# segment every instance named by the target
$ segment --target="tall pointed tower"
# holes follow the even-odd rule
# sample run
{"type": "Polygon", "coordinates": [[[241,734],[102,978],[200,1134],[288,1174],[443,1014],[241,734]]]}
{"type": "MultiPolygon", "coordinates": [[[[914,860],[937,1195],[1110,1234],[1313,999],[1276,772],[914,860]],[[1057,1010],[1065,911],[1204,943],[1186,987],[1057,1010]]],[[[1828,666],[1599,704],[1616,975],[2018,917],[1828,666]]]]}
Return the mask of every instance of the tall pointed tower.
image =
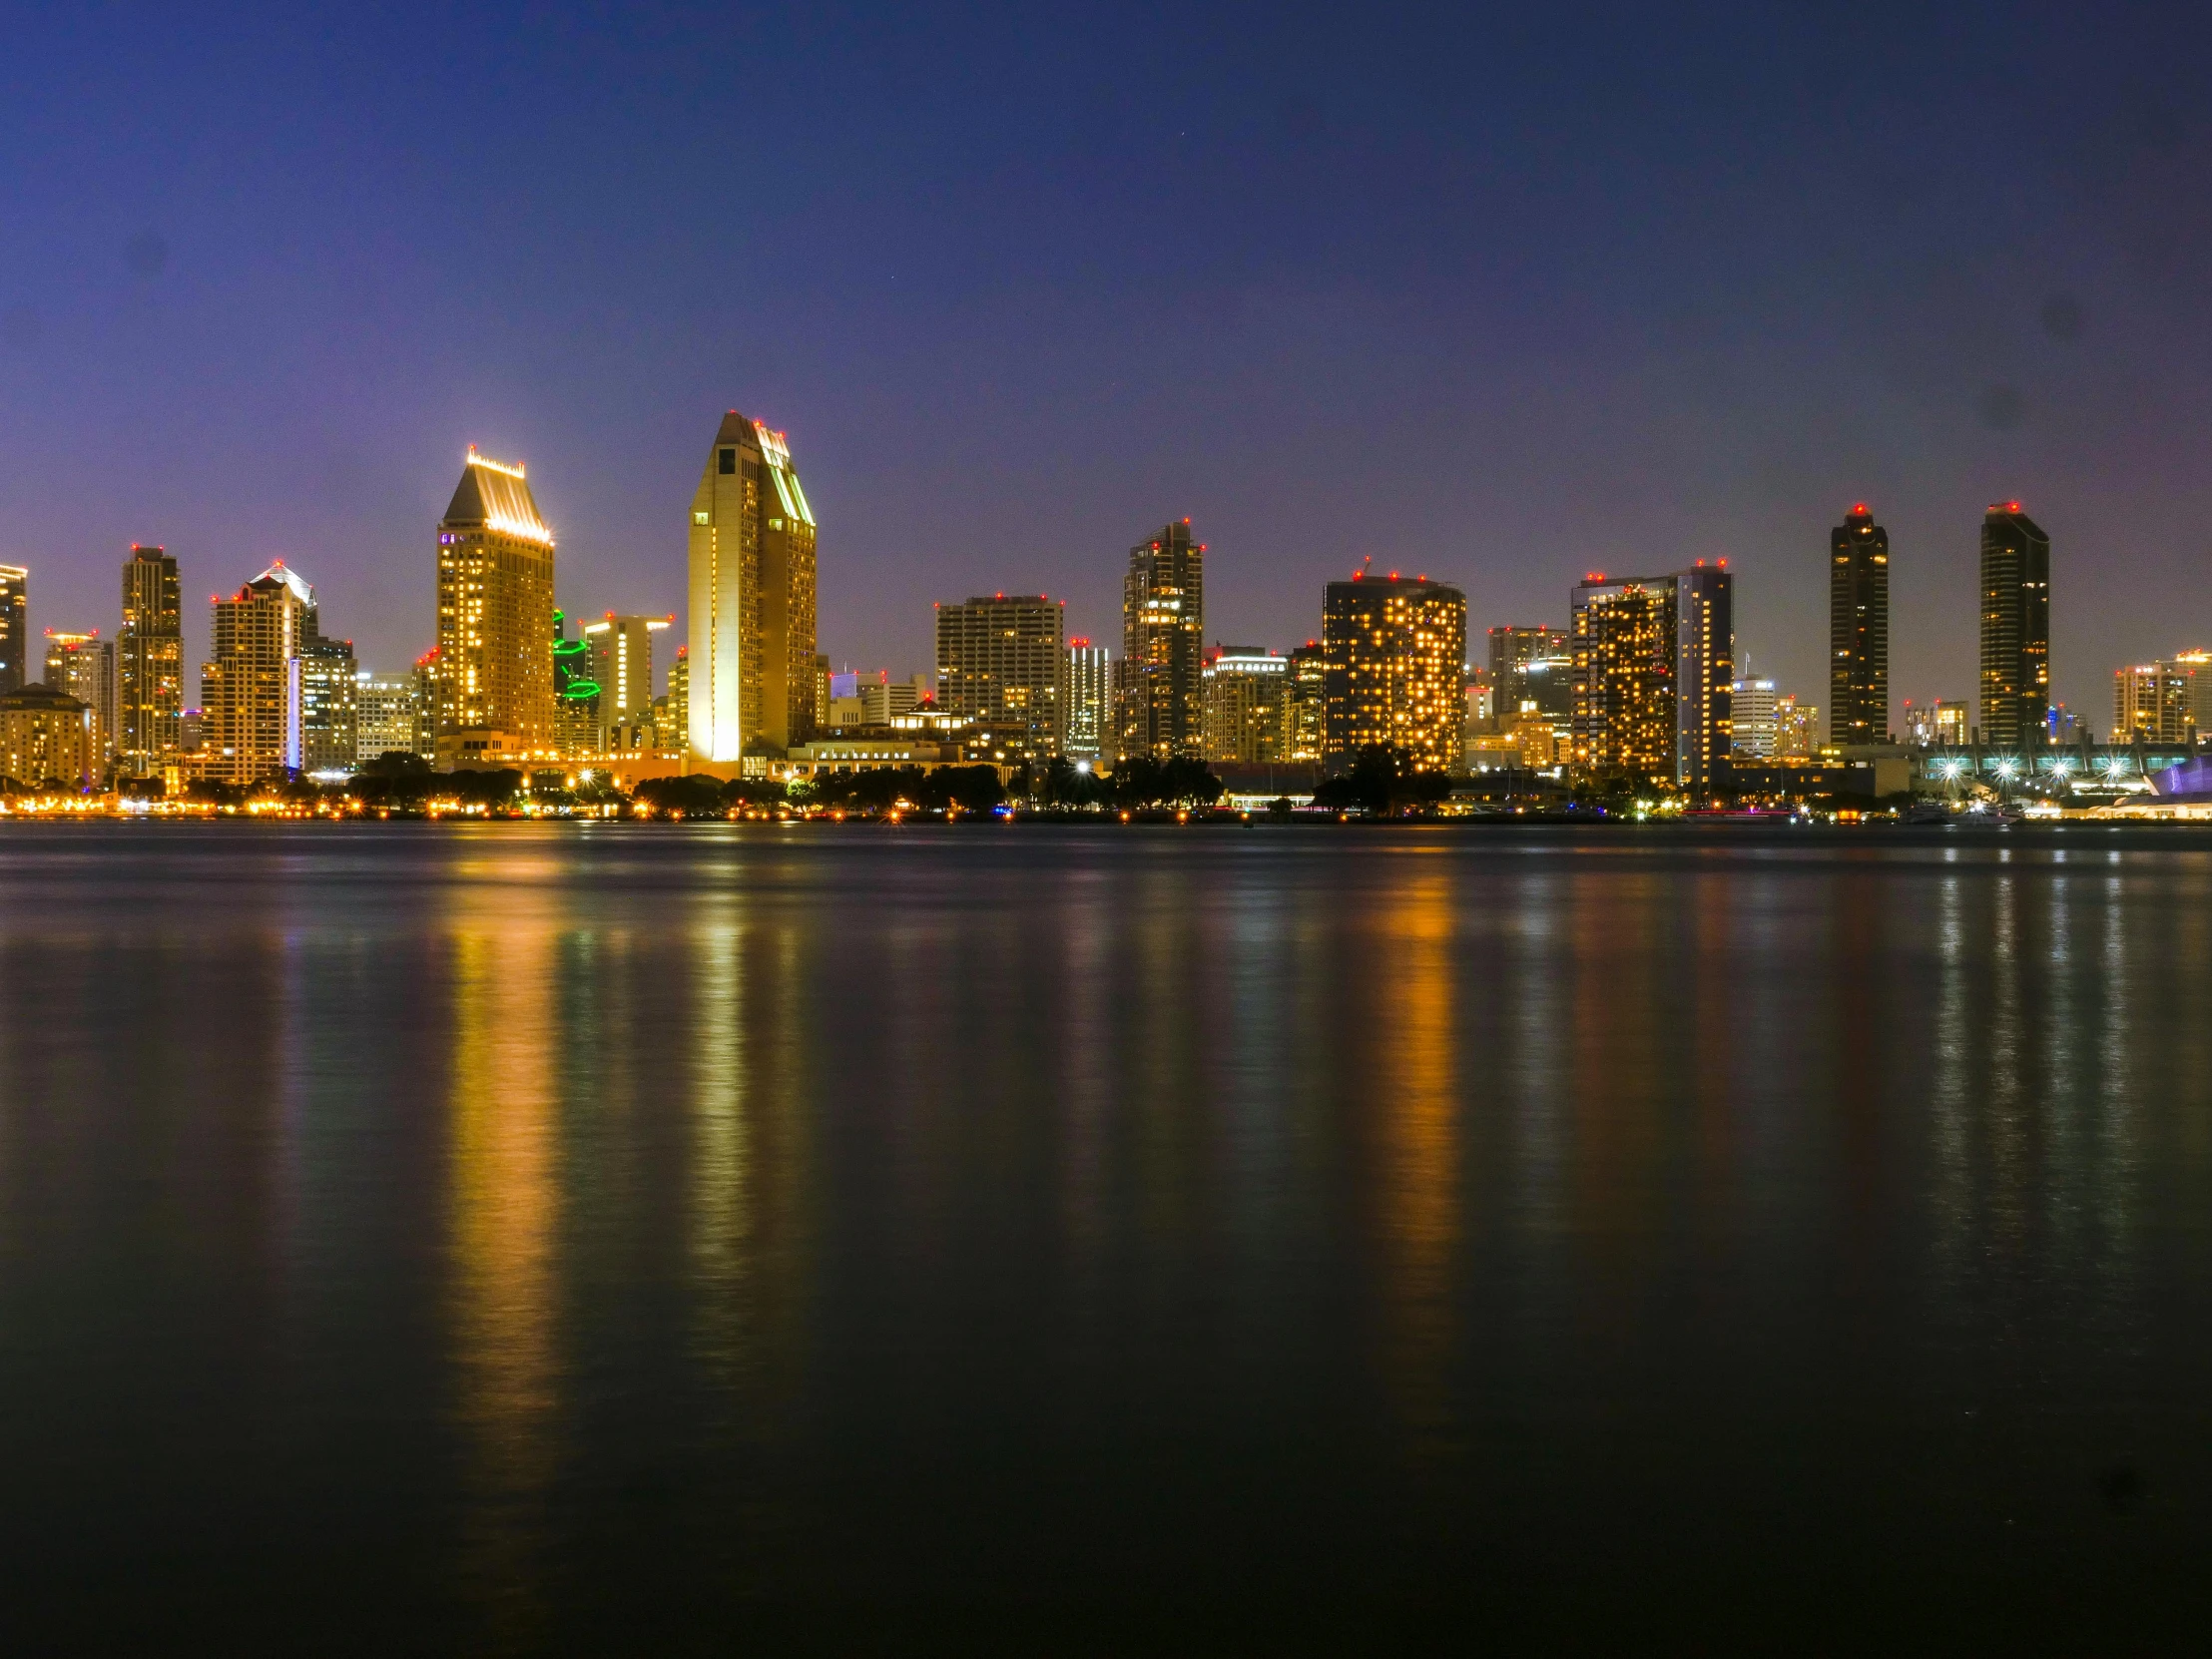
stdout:
{"type": "Polygon", "coordinates": [[[805,741],[816,722],[816,520],[792,462],[786,436],[731,409],[721,422],[693,502],[689,536],[690,568],[689,733],[693,755],[716,764],[780,758],[792,743],[805,741]]]}
{"type": "Polygon", "coordinates": [[[444,770],[459,766],[498,767],[557,757],[552,657],[554,572],[554,540],[534,501],[522,467],[489,460],[470,448],[459,484],[438,527],[437,764],[444,770]]]}

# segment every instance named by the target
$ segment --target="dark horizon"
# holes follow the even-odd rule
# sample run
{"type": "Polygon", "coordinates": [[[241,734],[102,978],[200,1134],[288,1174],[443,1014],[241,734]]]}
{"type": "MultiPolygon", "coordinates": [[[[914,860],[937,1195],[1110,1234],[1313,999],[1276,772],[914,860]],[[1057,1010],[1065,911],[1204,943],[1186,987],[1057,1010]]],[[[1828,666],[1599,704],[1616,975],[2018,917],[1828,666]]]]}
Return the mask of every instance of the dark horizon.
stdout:
{"type": "Polygon", "coordinates": [[[1737,576],[1738,656],[1824,708],[1828,532],[1865,499],[1893,546],[1891,700],[1975,697],[1975,562],[1985,504],[2016,497],[2053,538],[2053,694],[2103,734],[2114,668],[2212,641],[2212,603],[2195,594],[2212,329],[2199,302],[2209,139],[2195,95],[2211,55],[2193,15],[2155,6],[2090,17],[1861,8],[1847,24],[1721,8],[1686,21],[1602,8],[1532,23],[1398,10],[1350,31],[1309,17],[1221,8],[938,15],[857,7],[827,15],[678,8],[592,20],[534,12],[241,15],[217,24],[141,9],[22,18],[0,80],[11,235],[0,255],[0,560],[31,567],[33,628],[114,628],[120,566],[133,540],[176,552],[187,591],[188,688],[205,651],[205,597],[286,558],[369,668],[399,670],[430,644],[433,529],[467,445],[524,464],[561,541],[559,601],[574,613],[684,611],[684,508],[721,411],[735,404],[785,430],[823,521],[820,646],[840,667],[927,667],[931,603],[999,589],[1069,595],[1069,631],[1112,643],[1126,549],[1151,526],[1188,515],[1209,547],[1207,636],[1288,647],[1316,632],[1324,585],[1368,556],[1465,589],[1470,627],[1560,621],[1585,569],[1670,569],[1724,556],[1737,576]]]}

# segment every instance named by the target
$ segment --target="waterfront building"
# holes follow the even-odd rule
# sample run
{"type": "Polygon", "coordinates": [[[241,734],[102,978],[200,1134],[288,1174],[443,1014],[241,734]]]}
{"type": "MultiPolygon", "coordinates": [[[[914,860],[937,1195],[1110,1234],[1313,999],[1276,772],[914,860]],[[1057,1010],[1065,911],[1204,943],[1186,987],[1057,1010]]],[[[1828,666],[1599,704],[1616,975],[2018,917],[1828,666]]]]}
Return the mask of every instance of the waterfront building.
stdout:
{"type": "Polygon", "coordinates": [[[378,676],[366,670],[357,670],[355,680],[356,736],[355,765],[363,764],[386,754],[418,754],[419,708],[415,676],[378,676]]]}
{"type": "Polygon", "coordinates": [[[459,482],[437,531],[438,630],[435,679],[438,765],[449,770],[465,757],[472,763],[520,761],[553,753],[555,738],[553,673],[545,643],[552,629],[555,559],[554,537],[539,511],[522,466],[496,462],[469,448],[459,482]]]}
{"type": "Polygon", "coordinates": [[[417,755],[427,762],[434,763],[437,755],[438,667],[438,650],[434,646],[415,661],[413,673],[415,685],[417,728],[417,755]]]}
{"type": "Polygon", "coordinates": [[[1768,677],[1744,676],[1734,680],[1732,691],[1732,750],[1735,755],[1754,760],[1768,760],[1776,755],[1778,692],[1778,683],[1768,677]]]}
{"type": "Polygon", "coordinates": [[[1000,595],[972,597],[963,604],[938,603],[934,608],[937,703],[940,710],[980,724],[1019,730],[1022,751],[1033,757],[1058,753],[1062,735],[1060,700],[1064,650],[1064,605],[1045,596],[1000,595]]]}
{"type": "Polygon", "coordinates": [[[1282,753],[1285,762],[1318,765],[1323,756],[1328,677],[1328,654],[1319,640],[1310,640],[1288,653],[1286,677],[1285,730],[1282,753]]]}
{"type": "Polygon", "coordinates": [[[1131,547],[1124,583],[1123,654],[1119,667],[1115,759],[1146,757],[1159,761],[1201,757],[1203,742],[1204,545],[1194,541],[1187,519],[1166,525],[1156,537],[1131,547]]]}
{"type": "Polygon", "coordinates": [[[1202,673],[1202,726],[1204,759],[1211,763],[1269,763],[1284,759],[1282,752],[1289,683],[1289,660],[1273,651],[1255,647],[1218,647],[1202,673]]]}
{"type": "Polygon", "coordinates": [[[176,760],[182,745],[183,640],[179,565],[160,545],[133,545],[122,574],[122,624],[117,643],[117,740],[119,773],[130,778],[160,777],[176,760]]]}
{"type": "Polygon", "coordinates": [[[2049,694],[2049,537],[2023,513],[2017,500],[1990,505],[1982,523],[1980,553],[1980,742],[1993,750],[2018,752],[2044,743],[2049,694]]]}
{"type": "Polygon", "coordinates": [[[99,639],[97,629],[86,634],[46,630],[46,646],[44,683],[87,704],[93,711],[93,771],[103,775],[112,761],[116,735],[116,662],[114,642],[99,639]]]}
{"type": "Polygon", "coordinates": [[[895,718],[911,713],[919,701],[916,680],[893,682],[886,668],[867,674],[846,671],[828,675],[825,694],[828,713],[821,729],[833,735],[855,727],[886,728],[895,718]]]}
{"type": "Polygon", "coordinates": [[[677,645],[667,678],[666,717],[659,736],[659,746],[662,750],[683,753],[689,750],[690,718],[690,667],[688,643],[677,645]]]}
{"type": "Polygon", "coordinates": [[[1463,723],[1470,740],[1476,734],[1488,734],[1499,730],[1493,682],[1487,669],[1469,665],[1466,671],[1466,704],[1463,723]]]}
{"type": "Polygon", "coordinates": [[[817,521],[792,462],[786,435],[731,409],[717,429],[692,506],[690,537],[690,751],[714,763],[777,760],[816,728],[817,521]]]}
{"type": "Polygon", "coordinates": [[[1802,704],[1794,694],[1781,694],[1776,700],[1774,758],[1781,761],[1812,761],[1819,752],[1820,712],[1817,706],[1802,704]]]}
{"type": "Polygon", "coordinates": [[[1970,736],[1969,705],[1959,700],[1933,699],[1922,704],[1908,699],[1904,705],[1905,740],[1908,745],[1925,748],[1966,746],[1970,736]]]}
{"type": "Polygon", "coordinates": [[[306,620],[306,635],[299,646],[301,749],[303,769],[310,773],[352,772],[358,761],[358,671],[351,640],[329,639],[320,633],[317,611],[310,605],[306,620]]]}
{"type": "Polygon", "coordinates": [[[1382,744],[1400,752],[1411,769],[1432,772],[1457,771],[1463,755],[1465,601],[1460,589],[1421,576],[1371,578],[1363,572],[1350,580],[1327,584],[1322,642],[1325,655],[1323,762],[1332,768],[1346,766],[1361,749],[1382,744]]]}
{"type": "Polygon", "coordinates": [[[2212,651],[2193,649],[2176,654],[2171,660],[2175,666],[2190,671],[2192,678],[2192,721],[2199,735],[2212,735],[2212,651]]]}
{"type": "Polygon", "coordinates": [[[565,613],[557,608],[553,614],[553,671],[555,698],[555,747],[562,758],[571,759],[596,753],[602,747],[601,688],[596,678],[590,641],[570,635],[565,613]]]}
{"type": "Polygon", "coordinates": [[[312,635],[312,589],[279,560],[229,598],[212,601],[211,658],[202,669],[203,747],[199,771],[206,777],[237,785],[251,785],[273,774],[303,770],[305,755],[301,648],[312,635]]]}
{"type": "Polygon", "coordinates": [[[600,621],[585,625],[583,632],[591,651],[591,678],[599,687],[598,713],[601,731],[649,727],[653,719],[655,634],[673,627],[674,616],[619,615],[608,611],[600,621]]]}
{"type": "Polygon", "coordinates": [[[0,694],[0,777],[34,789],[53,782],[73,791],[97,785],[100,781],[93,744],[93,707],[48,684],[34,681],[0,694]]]}
{"type": "Polygon", "coordinates": [[[2110,741],[2122,744],[2138,740],[2160,743],[2193,743],[2195,739],[2195,668],[2189,665],[2160,661],[2115,671],[2114,723],[2110,741]]]}
{"type": "Polygon", "coordinates": [[[1574,654],[1574,697],[1570,763],[1579,772],[1675,785],[1700,794],[1724,785],[1732,740],[1732,580],[1723,563],[1699,563],[1688,571],[1662,577],[1610,579],[1593,574],[1574,589],[1570,630],[1574,654]]]}
{"type": "Polygon", "coordinates": [[[1113,720],[1113,664],[1109,647],[1094,644],[1086,637],[1069,639],[1063,661],[1061,699],[1065,726],[1062,753],[1074,760],[1098,764],[1107,759],[1113,720]]]}
{"type": "Polygon", "coordinates": [[[33,648],[30,632],[27,593],[28,573],[25,567],[0,564],[0,693],[22,690],[29,683],[30,659],[33,648]]]}
{"type": "Polygon", "coordinates": [[[1886,529],[1875,523],[1866,502],[1856,503],[1831,536],[1830,742],[1837,745],[1885,745],[1889,743],[1889,546],[1886,529]]]}
{"type": "Polygon", "coordinates": [[[1558,743],[1571,742],[1573,699],[1573,654],[1568,634],[1544,625],[1510,625],[1488,629],[1489,676],[1493,689],[1493,728],[1501,732],[1533,715],[1547,720],[1558,743]]]}

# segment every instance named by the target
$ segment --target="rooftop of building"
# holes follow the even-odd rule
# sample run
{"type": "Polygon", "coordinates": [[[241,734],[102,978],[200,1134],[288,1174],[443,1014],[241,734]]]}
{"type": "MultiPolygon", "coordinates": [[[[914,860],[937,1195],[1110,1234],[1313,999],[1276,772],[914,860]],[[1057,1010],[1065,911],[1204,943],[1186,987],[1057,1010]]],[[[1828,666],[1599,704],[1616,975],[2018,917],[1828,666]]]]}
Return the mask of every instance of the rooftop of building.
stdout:
{"type": "Polygon", "coordinates": [[[522,467],[489,460],[470,447],[459,482],[441,522],[441,529],[482,528],[552,548],[553,534],[538,511],[522,467]]]}

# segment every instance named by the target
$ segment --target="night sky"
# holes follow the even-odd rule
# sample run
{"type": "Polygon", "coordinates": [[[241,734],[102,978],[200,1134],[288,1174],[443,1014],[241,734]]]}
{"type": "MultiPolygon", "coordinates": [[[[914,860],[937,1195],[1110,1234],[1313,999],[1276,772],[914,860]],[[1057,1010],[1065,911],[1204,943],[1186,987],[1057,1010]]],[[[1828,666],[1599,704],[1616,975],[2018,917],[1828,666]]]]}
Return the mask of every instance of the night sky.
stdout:
{"type": "Polygon", "coordinates": [[[1006,588],[1068,597],[1071,628],[1115,641],[1125,550],[1151,526],[1187,515],[1209,546],[1208,634],[1286,647],[1317,631],[1322,583],[1365,559],[1462,583],[1471,625],[1564,620],[1573,580],[1726,556],[1739,575],[1737,637],[1755,665],[1825,705],[1826,534],[1854,499],[1868,499],[1892,534],[1895,696],[1973,694],[1976,530],[1985,503],[2016,495],[2053,537],[2054,691],[2105,732],[2115,665],[2212,641],[2206,569],[2212,371],[2212,57],[2200,7],[1876,7],[1478,11],[1108,6],[278,10],[211,22],[186,7],[10,8],[0,60],[0,559],[32,566],[33,627],[115,627],[127,543],[162,540],[183,559],[192,663],[205,651],[206,598],[286,557],[371,668],[399,669],[432,641],[433,530],[469,444],[523,462],[560,539],[561,601],[573,611],[681,611],[689,497],[724,407],[785,427],[821,521],[821,647],[842,665],[928,667],[930,601],[1006,588]]]}

